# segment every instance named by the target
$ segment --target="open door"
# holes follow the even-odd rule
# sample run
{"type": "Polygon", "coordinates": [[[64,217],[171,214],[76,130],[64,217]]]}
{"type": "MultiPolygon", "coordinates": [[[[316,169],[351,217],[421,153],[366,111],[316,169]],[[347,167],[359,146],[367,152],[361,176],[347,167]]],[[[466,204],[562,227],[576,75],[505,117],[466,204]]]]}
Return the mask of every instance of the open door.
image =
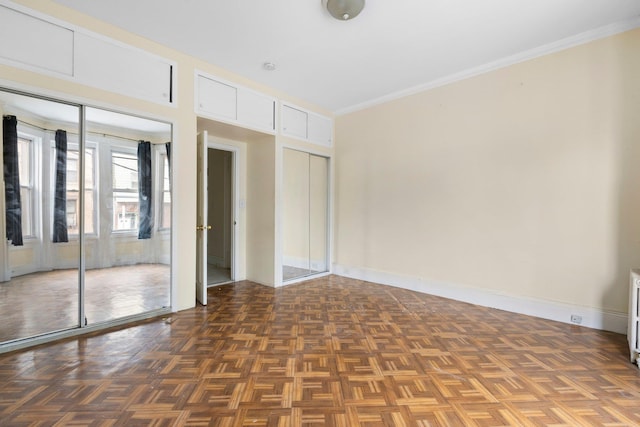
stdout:
{"type": "Polygon", "coordinates": [[[196,299],[203,305],[207,305],[207,231],[211,227],[207,225],[208,217],[208,188],[207,172],[208,168],[207,161],[207,144],[208,136],[206,130],[198,135],[197,144],[197,237],[196,270],[196,299]]]}

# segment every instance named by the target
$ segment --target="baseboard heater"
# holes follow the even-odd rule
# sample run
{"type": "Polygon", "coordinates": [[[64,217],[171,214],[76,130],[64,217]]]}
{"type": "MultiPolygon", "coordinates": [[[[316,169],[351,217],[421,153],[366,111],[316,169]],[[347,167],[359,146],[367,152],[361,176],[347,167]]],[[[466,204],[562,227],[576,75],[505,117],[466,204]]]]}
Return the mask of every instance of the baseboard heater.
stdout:
{"type": "Polygon", "coordinates": [[[640,369],[640,344],[638,336],[638,331],[640,323],[640,269],[631,269],[630,280],[629,309],[628,318],[628,331],[627,335],[630,351],[630,359],[632,363],[636,363],[640,369]]]}

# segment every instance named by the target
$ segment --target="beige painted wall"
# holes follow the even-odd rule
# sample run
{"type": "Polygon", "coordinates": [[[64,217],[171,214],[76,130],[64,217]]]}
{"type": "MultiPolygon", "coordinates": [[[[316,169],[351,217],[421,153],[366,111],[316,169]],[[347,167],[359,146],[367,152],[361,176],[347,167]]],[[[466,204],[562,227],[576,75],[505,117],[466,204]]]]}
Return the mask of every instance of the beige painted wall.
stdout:
{"type": "Polygon", "coordinates": [[[501,294],[559,302],[626,313],[629,269],[640,266],[640,79],[640,30],[634,30],[337,118],[336,178],[337,192],[335,263],[348,268],[360,268],[477,288],[501,294]]]}
{"type": "Polygon", "coordinates": [[[249,143],[247,149],[247,198],[246,207],[247,229],[247,279],[269,286],[275,286],[275,259],[276,255],[275,242],[275,188],[276,184],[275,169],[275,137],[266,136],[262,139],[249,143]]]}

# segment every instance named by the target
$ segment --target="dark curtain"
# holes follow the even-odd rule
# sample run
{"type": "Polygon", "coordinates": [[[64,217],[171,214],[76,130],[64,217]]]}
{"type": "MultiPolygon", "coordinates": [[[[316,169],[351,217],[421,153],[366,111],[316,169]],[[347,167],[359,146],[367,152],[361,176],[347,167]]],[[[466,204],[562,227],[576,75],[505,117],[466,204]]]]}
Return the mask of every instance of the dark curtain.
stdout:
{"type": "Polygon", "coordinates": [[[57,130],[55,135],[56,157],[55,197],[54,202],[53,243],[62,242],[68,242],[67,219],[66,181],[67,163],[67,135],[65,130],[57,130]]]}
{"type": "Polygon", "coordinates": [[[140,141],[138,145],[138,181],[140,218],[139,222],[138,239],[149,239],[151,235],[153,221],[152,218],[152,179],[151,156],[151,144],[147,141],[140,141]]]}
{"type": "Polygon", "coordinates": [[[171,142],[170,142],[165,143],[165,144],[167,159],[169,167],[169,170],[171,170],[171,142]]]}
{"type": "Polygon", "coordinates": [[[13,246],[22,246],[23,242],[21,216],[21,200],[19,170],[18,147],[17,122],[16,116],[3,116],[3,154],[5,190],[6,237],[11,241],[13,246]]]}

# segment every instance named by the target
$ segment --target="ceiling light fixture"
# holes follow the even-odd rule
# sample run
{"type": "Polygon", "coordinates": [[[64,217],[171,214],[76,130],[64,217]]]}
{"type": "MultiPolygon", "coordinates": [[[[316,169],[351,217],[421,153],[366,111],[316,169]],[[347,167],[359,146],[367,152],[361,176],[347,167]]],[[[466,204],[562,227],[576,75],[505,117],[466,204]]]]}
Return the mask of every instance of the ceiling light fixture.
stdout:
{"type": "Polygon", "coordinates": [[[354,18],[361,12],[365,5],[365,0],[322,0],[323,4],[331,15],[336,19],[346,21],[354,18]]]}

